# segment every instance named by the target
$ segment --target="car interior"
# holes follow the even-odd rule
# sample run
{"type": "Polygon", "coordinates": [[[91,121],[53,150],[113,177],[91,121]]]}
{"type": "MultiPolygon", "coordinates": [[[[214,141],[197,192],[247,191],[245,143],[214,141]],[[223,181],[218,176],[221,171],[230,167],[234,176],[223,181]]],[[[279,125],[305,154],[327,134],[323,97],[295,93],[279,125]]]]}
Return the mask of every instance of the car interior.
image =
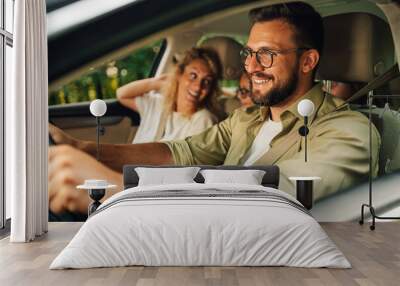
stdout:
{"type": "MultiPolygon", "coordinates": [[[[378,87],[370,91],[375,95],[386,95],[373,100],[372,119],[382,138],[379,162],[379,176],[373,184],[374,198],[377,209],[384,213],[400,212],[400,192],[396,186],[399,182],[396,173],[400,168],[400,117],[398,109],[400,105],[400,78],[397,64],[400,58],[400,24],[390,12],[390,5],[380,5],[378,1],[336,0],[314,0],[309,1],[323,17],[325,32],[324,49],[317,73],[317,80],[359,83],[365,86],[374,81],[378,81],[378,87]],[[390,77],[385,77],[385,73],[391,69],[395,70],[390,77]]],[[[153,31],[144,29],[140,24],[143,19],[137,20],[138,29],[143,34],[125,38],[116,44],[114,49],[108,48],[113,45],[113,32],[104,38],[104,50],[101,43],[97,41],[99,48],[85,58],[67,54],[67,47],[62,44],[79,31],[84,35],[90,34],[93,23],[116,20],[122,12],[106,13],[72,26],[49,31],[49,62],[58,68],[49,67],[49,92],[59,96],[65,86],[77,79],[90,75],[94,70],[112,68],[115,61],[122,59],[141,48],[159,42],[148,77],[165,73],[173,64],[175,58],[188,48],[198,45],[215,48],[223,63],[223,93],[219,99],[227,115],[240,106],[234,91],[242,71],[239,53],[242,44],[245,44],[249,30],[248,11],[253,8],[270,4],[270,1],[239,1],[231,6],[216,5],[215,9],[177,23],[168,23],[163,29],[155,27],[153,31]],[[59,58],[62,51],[68,55],[64,59],[59,58]]],[[[357,206],[368,199],[368,182],[317,202],[311,211],[318,221],[334,221],[355,220],[359,218],[360,210],[357,206]],[[342,211],[336,211],[339,204],[342,211]]],[[[89,101],[72,103],[49,105],[49,121],[73,136],[83,140],[96,140],[96,122],[89,112],[89,101]]],[[[131,143],[141,119],[137,113],[120,105],[115,98],[106,98],[108,110],[101,122],[105,130],[100,142],[107,143],[131,143]]],[[[350,103],[352,108],[368,116],[367,95],[350,103]]],[[[54,14],[61,15],[63,9],[73,9],[67,6],[48,11],[48,22],[53,19],[54,14]]],[[[88,54],[90,46],[82,42],[83,54],[88,54]]],[[[121,18],[121,25],[135,25],[135,21],[128,23],[121,18]]],[[[132,7],[141,3],[131,3],[132,7]]]]}
{"type": "MultiPolygon", "coordinates": [[[[324,18],[324,25],[327,35],[325,39],[323,55],[318,73],[321,79],[345,82],[360,82],[365,85],[374,80],[395,65],[394,45],[389,25],[380,18],[370,14],[356,12],[339,15],[334,15],[324,18]],[[336,35],[340,33],[341,37],[329,37],[329,35],[336,35]]],[[[379,176],[383,176],[399,169],[399,160],[398,139],[400,118],[396,110],[385,110],[385,105],[380,104],[372,110],[372,120],[381,135],[381,147],[379,158],[379,176]]],[[[360,213],[351,210],[354,203],[362,201],[366,196],[367,184],[335,195],[334,197],[324,199],[315,206],[313,213],[322,220],[356,220],[360,213]],[[338,204],[340,199],[340,206],[347,210],[339,213],[335,209],[334,205],[338,204]]],[[[387,189],[379,185],[374,188],[380,191],[375,194],[375,202],[380,208],[384,208],[387,203],[399,200],[400,194],[392,189],[387,189]]],[[[388,89],[393,87],[393,82],[390,87],[387,82],[383,82],[378,94],[397,94],[394,90],[388,89]]],[[[361,112],[368,117],[369,110],[364,99],[364,104],[352,104],[353,109],[361,112]]],[[[400,99],[390,98],[389,106],[400,99]]]]}

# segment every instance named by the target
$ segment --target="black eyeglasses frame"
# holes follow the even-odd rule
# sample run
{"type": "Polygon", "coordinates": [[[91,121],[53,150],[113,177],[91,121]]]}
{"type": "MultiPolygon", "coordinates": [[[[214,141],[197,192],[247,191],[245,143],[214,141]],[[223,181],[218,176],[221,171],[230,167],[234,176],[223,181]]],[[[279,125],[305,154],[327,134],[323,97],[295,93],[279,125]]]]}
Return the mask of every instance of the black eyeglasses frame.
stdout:
{"type": "Polygon", "coordinates": [[[245,62],[249,56],[252,57],[254,53],[256,56],[257,63],[261,65],[264,68],[268,68],[272,67],[274,60],[274,56],[278,56],[280,54],[287,54],[293,52],[298,52],[304,50],[308,50],[312,48],[306,47],[302,47],[283,50],[272,50],[268,48],[263,47],[255,51],[248,47],[244,47],[240,52],[240,54],[244,67],[248,66],[245,62]],[[262,64],[260,57],[260,52],[267,54],[270,56],[270,63],[271,64],[267,65],[262,64]]]}

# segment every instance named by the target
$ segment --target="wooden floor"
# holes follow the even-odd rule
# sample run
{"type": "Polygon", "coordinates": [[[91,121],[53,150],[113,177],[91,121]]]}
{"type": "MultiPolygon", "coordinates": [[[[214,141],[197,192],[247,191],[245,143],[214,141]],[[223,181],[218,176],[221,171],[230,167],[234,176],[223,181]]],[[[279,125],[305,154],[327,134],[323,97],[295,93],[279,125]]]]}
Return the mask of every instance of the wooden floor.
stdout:
{"type": "Polygon", "coordinates": [[[395,285],[400,285],[400,223],[392,222],[383,222],[378,224],[375,231],[370,231],[368,225],[360,226],[355,223],[326,223],[322,225],[332,239],[343,252],[354,268],[348,270],[332,269],[312,269],[281,267],[132,267],[77,270],[48,270],[50,263],[77,231],[81,225],[80,223],[50,223],[49,233],[41,238],[29,244],[10,244],[7,238],[0,241],[0,286],[35,285],[66,285],[70,286],[91,285],[135,285],[139,286],[162,285],[172,286],[185,285],[225,285],[229,286],[240,285],[258,286],[265,285],[365,285],[382,285],[386,286],[395,285]]]}

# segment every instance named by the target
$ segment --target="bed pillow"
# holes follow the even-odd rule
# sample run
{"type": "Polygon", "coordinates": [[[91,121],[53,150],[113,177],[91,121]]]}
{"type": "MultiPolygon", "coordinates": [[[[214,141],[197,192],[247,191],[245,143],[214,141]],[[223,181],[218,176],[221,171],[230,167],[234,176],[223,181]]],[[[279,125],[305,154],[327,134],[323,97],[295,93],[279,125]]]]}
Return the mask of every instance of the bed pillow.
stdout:
{"type": "Polygon", "coordinates": [[[205,184],[210,183],[231,183],[242,184],[257,185],[261,185],[264,176],[266,172],[262,170],[222,170],[210,169],[206,169],[199,172],[204,178],[205,184]]]}
{"type": "Polygon", "coordinates": [[[194,179],[201,168],[197,167],[193,167],[173,168],[154,168],[138,167],[134,169],[137,173],[139,178],[138,186],[158,185],[173,184],[195,183],[194,179]]]}

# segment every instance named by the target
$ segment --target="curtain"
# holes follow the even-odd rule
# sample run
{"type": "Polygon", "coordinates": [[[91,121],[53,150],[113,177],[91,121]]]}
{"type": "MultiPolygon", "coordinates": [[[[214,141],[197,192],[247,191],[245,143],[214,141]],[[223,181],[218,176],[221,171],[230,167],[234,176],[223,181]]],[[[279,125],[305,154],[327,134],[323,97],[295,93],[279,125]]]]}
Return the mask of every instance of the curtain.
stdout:
{"type": "Polygon", "coordinates": [[[6,98],[6,187],[11,189],[11,242],[28,242],[43,234],[48,228],[47,160],[48,156],[48,80],[46,12],[45,0],[17,0],[15,4],[13,61],[14,65],[12,79],[12,94],[6,98]]]}

